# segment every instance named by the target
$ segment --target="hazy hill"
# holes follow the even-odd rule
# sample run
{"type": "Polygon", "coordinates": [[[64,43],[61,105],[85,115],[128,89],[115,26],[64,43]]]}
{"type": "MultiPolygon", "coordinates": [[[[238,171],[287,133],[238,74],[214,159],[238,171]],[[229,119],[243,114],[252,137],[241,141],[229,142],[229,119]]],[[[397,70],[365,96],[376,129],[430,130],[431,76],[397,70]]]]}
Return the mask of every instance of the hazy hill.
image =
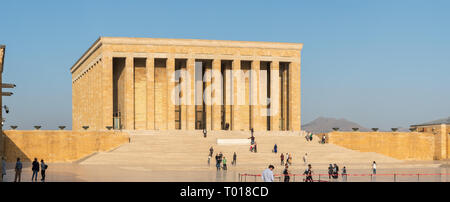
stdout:
{"type": "Polygon", "coordinates": [[[302,130],[308,131],[309,132],[318,133],[331,132],[333,128],[338,127],[336,128],[340,128],[339,131],[352,131],[352,128],[359,128],[360,131],[369,131],[371,130],[362,126],[357,123],[347,120],[343,118],[339,119],[333,118],[324,117],[320,117],[306,124],[302,125],[302,130]]]}

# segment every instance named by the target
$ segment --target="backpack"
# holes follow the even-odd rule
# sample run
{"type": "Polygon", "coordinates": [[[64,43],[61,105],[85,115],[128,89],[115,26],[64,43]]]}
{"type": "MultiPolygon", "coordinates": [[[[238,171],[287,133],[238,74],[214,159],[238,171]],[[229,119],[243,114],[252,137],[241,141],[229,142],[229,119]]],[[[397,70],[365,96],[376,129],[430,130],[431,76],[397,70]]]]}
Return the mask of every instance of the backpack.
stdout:
{"type": "Polygon", "coordinates": [[[45,169],[49,168],[48,167],[47,163],[45,166],[45,169]]]}

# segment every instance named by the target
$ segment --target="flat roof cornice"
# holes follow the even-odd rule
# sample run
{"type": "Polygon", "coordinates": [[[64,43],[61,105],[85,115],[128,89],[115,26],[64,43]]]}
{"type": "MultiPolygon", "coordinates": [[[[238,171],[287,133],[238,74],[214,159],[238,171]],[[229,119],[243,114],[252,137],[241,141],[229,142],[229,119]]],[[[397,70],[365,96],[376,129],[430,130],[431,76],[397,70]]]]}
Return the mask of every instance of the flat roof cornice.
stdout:
{"type": "Polygon", "coordinates": [[[303,43],[293,43],[271,42],[263,42],[241,41],[219,40],[192,39],[176,39],[154,38],[142,38],[120,37],[99,37],[94,43],[77,61],[70,69],[72,73],[96,50],[104,44],[114,44],[121,45],[119,44],[132,45],[161,45],[184,46],[210,46],[215,47],[256,48],[278,49],[297,50],[301,51],[303,47],[303,43]]]}

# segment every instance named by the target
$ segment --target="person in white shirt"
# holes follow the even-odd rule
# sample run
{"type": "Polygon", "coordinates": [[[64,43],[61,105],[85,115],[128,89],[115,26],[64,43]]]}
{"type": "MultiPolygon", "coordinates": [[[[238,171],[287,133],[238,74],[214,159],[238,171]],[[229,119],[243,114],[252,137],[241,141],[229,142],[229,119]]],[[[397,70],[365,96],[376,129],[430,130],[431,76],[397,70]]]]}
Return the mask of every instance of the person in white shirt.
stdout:
{"type": "Polygon", "coordinates": [[[273,171],[274,167],[273,165],[269,165],[269,167],[263,171],[262,176],[262,180],[265,182],[273,182],[274,180],[273,171]]]}

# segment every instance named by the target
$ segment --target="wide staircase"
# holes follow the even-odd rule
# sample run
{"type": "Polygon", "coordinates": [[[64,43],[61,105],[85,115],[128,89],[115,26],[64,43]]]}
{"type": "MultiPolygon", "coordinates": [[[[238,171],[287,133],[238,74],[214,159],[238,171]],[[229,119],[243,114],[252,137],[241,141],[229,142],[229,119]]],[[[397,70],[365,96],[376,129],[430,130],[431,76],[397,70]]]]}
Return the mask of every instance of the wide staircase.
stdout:
{"type": "Polygon", "coordinates": [[[283,169],[280,165],[280,153],[289,153],[293,158],[291,169],[298,173],[306,168],[302,159],[304,154],[307,153],[307,160],[314,168],[324,170],[332,163],[338,164],[341,168],[345,166],[353,168],[370,169],[372,161],[376,161],[379,168],[402,165],[402,161],[379,154],[370,152],[360,152],[329,144],[319,144],[319,138],[314,137],[313,141],[306,141],[304,136],[294,132],[255,132],[254,134],[257,145],[257,153],[249,152],[250,145],[217,145],[217,139],[245,139],[250,137],[250,132],[232,131],[210,131],[205,139],[201,131],[127,131],[130,135],[130,142],[108,152],[97,153],[79,164],[98,165],[111,165],[146,170],[216,170],[214,157],[216,153],[222,152],[227,159],[228,169],[243,172],[250,172],[266,168],[269,164],[273,164],[277,170],[283,169]],[[207,164],[209,149],[212,145],[214,152],[210,165],[207,164]],[[237,155],[237,166],[231,166],[234,151],[237,155]],[[278,154],[272,152],[274,144],[278,144],[278,154]]]}

